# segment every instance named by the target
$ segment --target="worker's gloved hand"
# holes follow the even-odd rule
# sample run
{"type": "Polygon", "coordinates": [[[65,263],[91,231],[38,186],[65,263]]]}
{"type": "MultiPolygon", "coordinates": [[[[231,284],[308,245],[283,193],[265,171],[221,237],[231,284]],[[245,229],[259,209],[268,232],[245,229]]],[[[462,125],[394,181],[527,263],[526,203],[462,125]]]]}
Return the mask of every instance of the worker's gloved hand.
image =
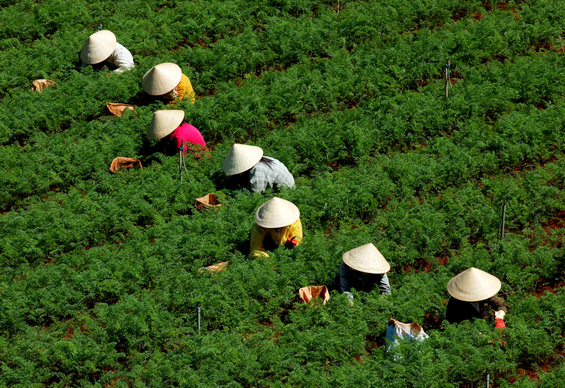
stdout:
{"type": "Polygon", "coordinates": [[[505,315],[505,312],[503,310],[500,310],[496,311],[494,315],[495,315],[495,318],[498,318],[503,320],[505,315]]]}
{"type": "Polygon", "coordinates": [[[505,322],[500,318],[495,318],[495,327],[498,328],[506,328],[505,322]]]}
{"type": "Polygon", "coordinates": [[[285,242],[285,246],[289,248],[293,248],[297,246],[298,244],[298,243],[295,237],[291,237],[293,238],[287,238],[287,241],[285,242]]]}

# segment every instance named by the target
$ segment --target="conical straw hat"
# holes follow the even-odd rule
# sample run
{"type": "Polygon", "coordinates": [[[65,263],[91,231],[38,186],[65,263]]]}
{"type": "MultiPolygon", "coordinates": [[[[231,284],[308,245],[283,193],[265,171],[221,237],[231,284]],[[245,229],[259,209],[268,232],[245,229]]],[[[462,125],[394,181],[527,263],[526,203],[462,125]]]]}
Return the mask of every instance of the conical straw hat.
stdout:
{"type": "Polygon", "coordinates": [[[223,163],[222,167],[224,172],[229,175],[239,174],[248,170],[257,164],[263,155],[263,151],[260,147],[242,144],[234,144],[228,153],[223,163]]]}
{"type": "Polygon", "coordinates": [[[343,253],[343,262],[351,268],[364,273],[377,274],[384,274],[390,270],[390,265],[376,247],[371,243],[369,243],[343,253]]]}
{"type": "Polygon", "coordinates": [[[281,228],[292,224],[298,220],[300,216],[300,212],[297,206],[286,200],[276,197],[274,197],[259,207],[255,215],[255,221],[257,225],[266,228],[281,228]]]}
{"type": "Polygon", "coordinates": [[[158,140],[168,135],[174,131],[182,122],[186,113],[182,110],[157,110],[154,114],[151,124],[146,134],[150,140],[158,140]]]}
{"type": "Polygon", "coordinates": [[[150,69],[144,76],[142,82],[142,86],[144,91],[151,95],[162,95],[171,91],[176,88],[180,81],[181,80],[182,72],[181,68],[177,65],[173,63],[161,63],[150,69]]]}
{"type": "Polygon", "coordinates": [[[495,295],[501,289],[501,283],[498,278],[486,272],[474,267],[471,267],[452,278],[447,285],[447,289],[450,295],[459,300],[469,302],[475,302],[487,299],[495,295]]]}
{"type": "Polygon", "coordinates": [[[111,31],[105,30],[101,30],[89,36],[89,37],[83,46],[80,53],[80,57],[83,62],[90,65],[99,63],[107,59],[112,54],[115,49],[117,40],[115,36],[111,31]]]}

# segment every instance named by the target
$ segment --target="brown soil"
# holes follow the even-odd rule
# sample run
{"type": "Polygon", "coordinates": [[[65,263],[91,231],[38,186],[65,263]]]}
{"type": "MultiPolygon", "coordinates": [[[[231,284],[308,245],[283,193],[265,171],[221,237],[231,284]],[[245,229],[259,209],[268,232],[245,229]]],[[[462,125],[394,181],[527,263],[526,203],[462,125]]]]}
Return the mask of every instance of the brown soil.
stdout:
{"type": "Polygon", "coordinates": [[[562,279],[557,279],[549,281],[545,281],[542,279],[538,279],[535,291],[532,293],[538,298],[542,296],[547,292],[551,293],[556,294],[559,288],[564,287],[565,283],[562,279]]]}

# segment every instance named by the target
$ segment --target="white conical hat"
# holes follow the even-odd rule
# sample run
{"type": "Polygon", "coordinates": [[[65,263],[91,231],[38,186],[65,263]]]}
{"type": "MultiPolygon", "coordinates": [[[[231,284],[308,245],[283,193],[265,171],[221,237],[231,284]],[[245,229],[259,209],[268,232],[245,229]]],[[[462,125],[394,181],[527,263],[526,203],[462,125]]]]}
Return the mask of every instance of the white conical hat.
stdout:
{"type": "Polygon", "coordinates": [[[90,65],[99,63],[107,59],[112,54],[115,49],[117,41],[115,36],[111,31],[105,30],[101,30],[89,36],[82,48],[80,53],[80,57],[83,62],[90,65]]]}
{"type": "Polygon", "coordinates": [[[146,134],[150,140],[158,140],[166,136],[174,131],[182,122],[186,113],[182,110],[157,110],[154,114],[151,124],[146,134]]]}
{"type": "Polygon", "coordinates": [[[497,277],[474,267],[471,267],[452,278],[447,285],[447,289],[450,295],[457,299],[468,302],[475,302],[487,299],[495,295],[501,289],[501,282],[497,277]]]}
{"type": "Polygon", "coordinates": [[[255,221],[257,225],[266,228],[281,228],[292,224],[298,220],[300,216],[300,212],[297,206],[286,200],[276,197],[274,197],[259,207],[255,215],[255,221]]]}
{"type": "Polygon", "coordinates": [[[224,172],[229,175],[239,174],[248,170],[257,164],[263,155],[263,151],[260,147],[242,144],[234,144],[228,153],[223,163],[222,167],[224,172]]]}
{"type": "Polygon", "coordinates": [[[182,72],[181,68],[177,64],[167,62],[159,64],[151,68],[144,76],[142,82],[142,86],[144,91],[151,95],[162,95],[171,91],[176,88],[180,81],[181,80],[182,72]]]}
{"type": "Polygon", "coordinates": [[[384,274],[390,270],[390,265],[376,247],[371,243],[369,243],[343,253],[343,262],[351,268],[360,272],[374,274],[384,274]]]}

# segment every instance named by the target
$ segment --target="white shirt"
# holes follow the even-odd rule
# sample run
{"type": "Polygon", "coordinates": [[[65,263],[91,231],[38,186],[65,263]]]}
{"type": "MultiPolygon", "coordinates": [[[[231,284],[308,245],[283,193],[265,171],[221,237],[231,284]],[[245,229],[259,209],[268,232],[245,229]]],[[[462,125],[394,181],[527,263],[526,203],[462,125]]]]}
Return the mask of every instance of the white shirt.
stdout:
{"type": "Polygon", "coordinates": [[[133,57],[129,50],[122,45],[116,42],[116,46],[114,52],[105,60],[119,68],[114,71],[120,73],[125,70],[129,70],[134,67],[134,62],[133,57]]]}

